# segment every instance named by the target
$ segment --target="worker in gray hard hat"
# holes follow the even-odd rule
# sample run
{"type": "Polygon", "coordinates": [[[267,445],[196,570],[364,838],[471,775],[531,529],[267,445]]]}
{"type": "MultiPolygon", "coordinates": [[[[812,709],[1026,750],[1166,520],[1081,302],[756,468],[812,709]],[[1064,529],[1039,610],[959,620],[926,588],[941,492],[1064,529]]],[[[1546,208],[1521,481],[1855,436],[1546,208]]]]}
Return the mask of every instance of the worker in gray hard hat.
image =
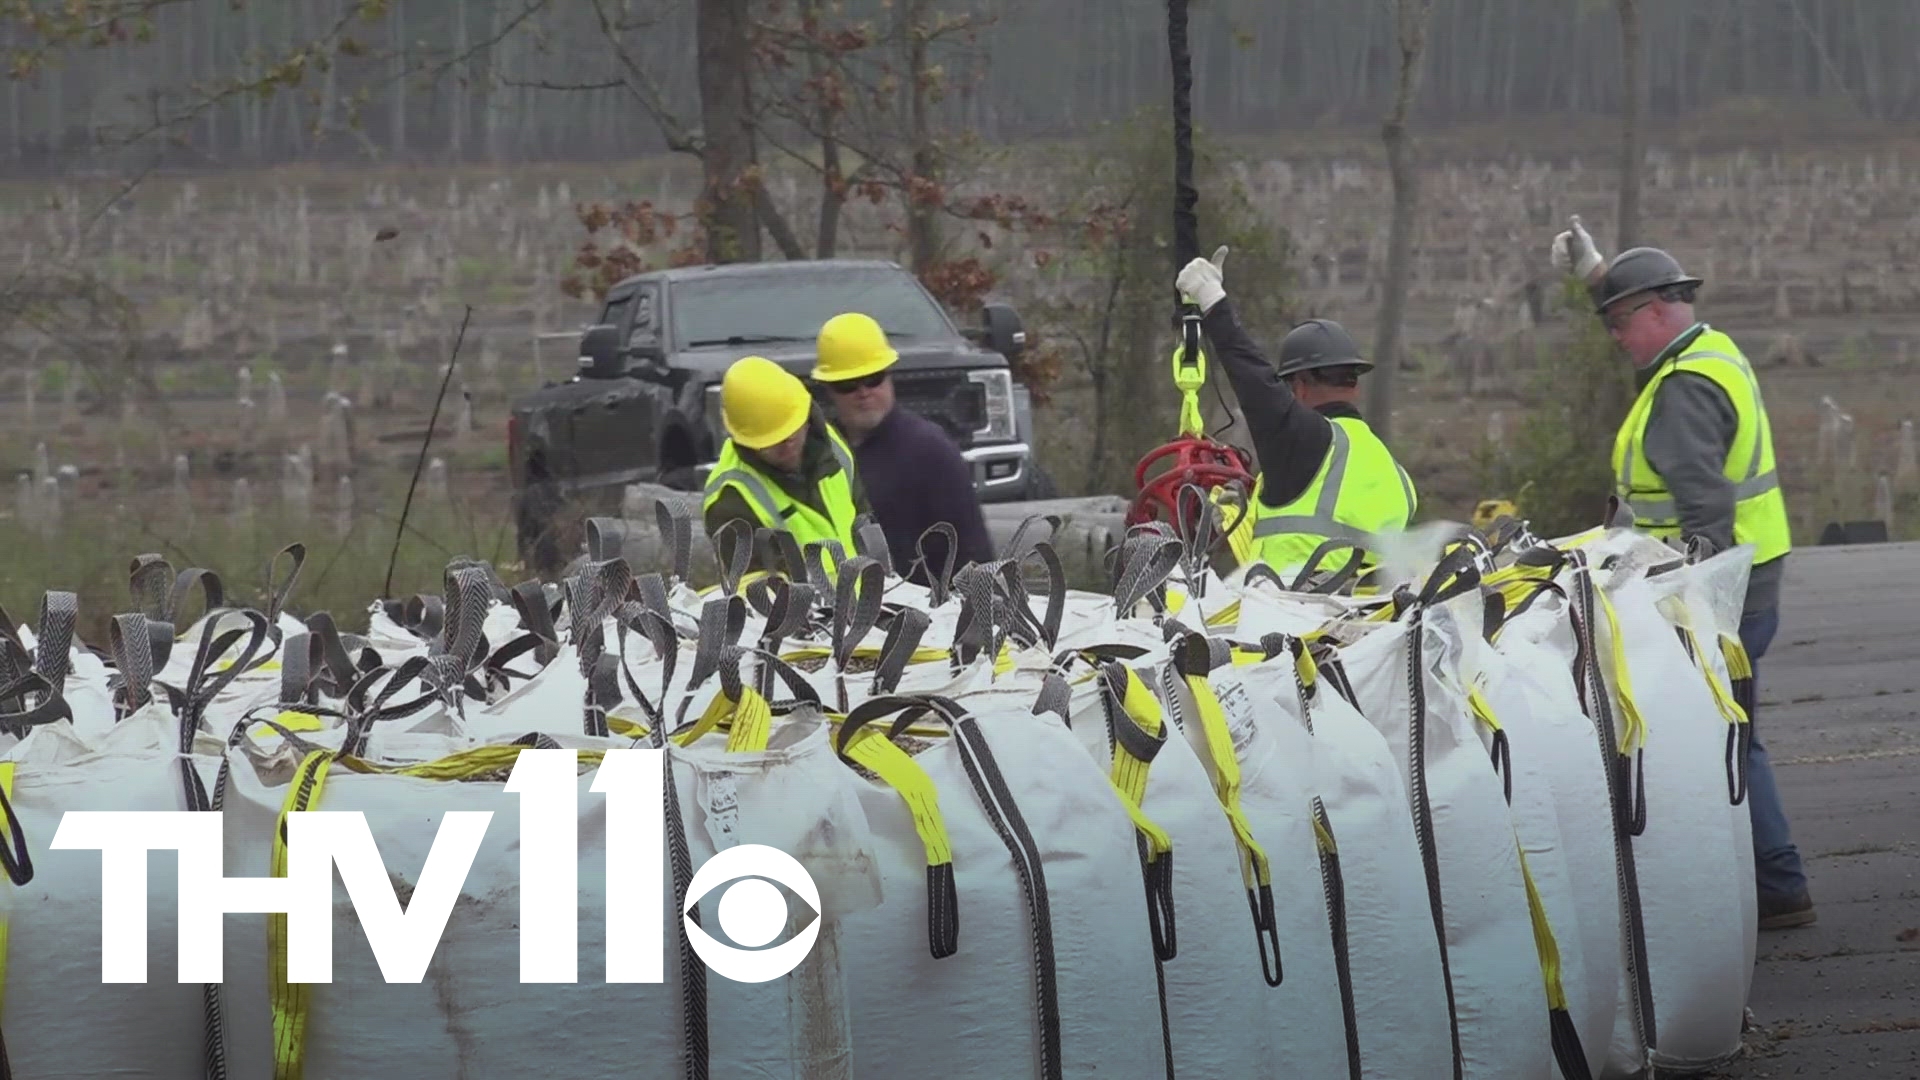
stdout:
{"type": "MultiPolygon", "coordinates": [[[[1366,546],[1373,536],[1403,530],[1417,507],[1413,483],[1356,408],[1360,376],[1373,367],[1340,323],[1314,318],[1295,326],[1282,341],[1278,368],[1270,364],[1239,324],[1226,298],[1220,269],[1228,248],[1220,247],[1212,260],[1194,258],[1178,275],[1175,286],[1202,310],[1202,326],[1213,347],[1213,354],[1226,370],[1250,429],[1259,468],[1252,504],[1253,557],[1279,571],[1300,567],[1329,538],[1350,541],[1362,550],[1360,569],[1371,569],[1379,557],[1366,546]]],[[[1325,568],[1342,570],[1353,558],[1349,554],[1328,559],[1325,568]]]]}
{"type": "MultiPolygon", "coordinates": [[[[1616,435],[1613,452],[1616,497],[1630,513],[1632,527],[1663,539],[1706,542],[1717,551],[1750,544],[1753,560],[1740,628],[1741,643],[1755,666],[1777,632],[1780,585],[1791,544],[1789,522],[1779,481],[1769,418],[1755,371],[1729,336],[1696,319],[1693,303],[1702,279],[1688,274],[1669,252],[1637,246],[1606,262],[1576,216],[1551,246],[1553,264],[1586,280],[1598,313],[1635,365],[1638,396],[1616,435]]],[[[1811,924],[1816,916],[1769,761],[1755,724],[1750,723],[1747,772],[1761,928],[1774,929],[1811,924]]],[[[1743,703],[1751,721],[1757,702],[1755,683],[1747,682],[1743,703]]]]}

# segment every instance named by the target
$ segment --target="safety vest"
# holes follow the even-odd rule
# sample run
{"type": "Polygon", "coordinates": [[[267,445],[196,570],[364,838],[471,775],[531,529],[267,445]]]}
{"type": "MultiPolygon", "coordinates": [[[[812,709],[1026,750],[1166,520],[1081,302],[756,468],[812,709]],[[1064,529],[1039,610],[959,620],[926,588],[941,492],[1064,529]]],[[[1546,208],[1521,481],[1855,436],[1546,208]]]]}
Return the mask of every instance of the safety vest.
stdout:
{"type": "MultiPolygon", "coordinates": [[[[1374,534],[1404,530],[1418,505],[1413,483],[1383,442],[1357,417],[1332,417],[1332,443],[1312,483],[1296,499],[1279,508],[1270,507],[1260,499],[1265,473],[1256,479],[1253,501],[1253,556],[1278,571],[1303,566],[1321,544],[1330,539],[1348,540],[1367,549],[1374,534]]],[[[1377,555],[1369,550],[1361,563],[1363,569],[1377,565],[1377,555]]],[[[1334,557],[1327,568],[1343,567],[1349,559],[1334,557]]]]}
{"type": "Polygon", "coordinates": [[[1759,385],[1751,365],[1728,336],[1708,327],[1648,380],[1617,433],[1612,458],[1618,497],[1632,509],[1636,528],[1662,539],[1681,536],[1681,525],[1675,498],[1645,455],[1644,444],[1646,429],[1657,393],[1667,377],[1682,372],[1708,377],[1726,394],[1738,415],[1736,433],[1722,466],[1722,473],[1735,487],[1734,545],[1753,544],[1755,565],[1782,557],[1791,550],[1790,526],[1778,477],[1770,424],[1759,385]]]}
{"type": "Polygon", "coordinates": [[[818,481],[818,494],[828,513],[792,499],[780,485],[743,459],[731,438],[724,443],[706,484],[703,509],[709,509],[729,485],[741,493],[763,527],[790,532],[803,550],[810,543],[827,540],[836,540],[847,554],[854,551],[853,527],[857,512],[852,493],[853,462],[852,453],[832,426],[826,428],[829,444],[840,469],[818,481]]]}

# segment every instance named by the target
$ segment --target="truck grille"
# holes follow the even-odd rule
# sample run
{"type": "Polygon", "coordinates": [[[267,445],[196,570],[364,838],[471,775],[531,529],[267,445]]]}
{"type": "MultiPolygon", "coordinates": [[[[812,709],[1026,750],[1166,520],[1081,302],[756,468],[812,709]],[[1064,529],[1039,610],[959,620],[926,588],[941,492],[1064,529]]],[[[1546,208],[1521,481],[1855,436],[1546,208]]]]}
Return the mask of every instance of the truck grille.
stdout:
{"type": "Polygon", "coordinates": [[[965,371],[945,370],[900,370],[896,368],[893,373],[896,402],[938,424],[963,449],[971,446],[974,433],[988,424],[984,386],[968,379],[965,371]]]}

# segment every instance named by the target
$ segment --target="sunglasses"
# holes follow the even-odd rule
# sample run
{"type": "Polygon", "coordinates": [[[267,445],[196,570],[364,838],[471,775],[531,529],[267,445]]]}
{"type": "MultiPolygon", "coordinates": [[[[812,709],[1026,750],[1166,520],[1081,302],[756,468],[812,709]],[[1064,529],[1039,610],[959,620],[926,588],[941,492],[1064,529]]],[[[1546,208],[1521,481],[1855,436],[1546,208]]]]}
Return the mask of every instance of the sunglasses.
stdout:
{"type": "Polygon", "coordinates": [[[1604,317],[1604,324],[1611,331],[1616,333],[1624,330],[1638,311],[1648,306],[1660,297],[1654,295],[1631,306],[1609,312],[1604,317]]]}
{"type": "Polygon", "coordinates": [[[879,387],[888,379],[889,373],[883,370],[862,378],[849,380],[828,382],[824,383],[834,394],[847,395],[862,389],[870,389],[879,387]]]}

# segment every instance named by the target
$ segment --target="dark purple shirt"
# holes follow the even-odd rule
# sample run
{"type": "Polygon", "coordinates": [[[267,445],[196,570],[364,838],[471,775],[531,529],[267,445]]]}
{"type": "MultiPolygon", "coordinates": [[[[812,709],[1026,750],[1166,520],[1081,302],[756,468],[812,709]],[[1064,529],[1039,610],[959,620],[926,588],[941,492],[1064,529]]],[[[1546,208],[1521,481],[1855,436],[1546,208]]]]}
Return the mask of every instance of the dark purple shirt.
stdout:
{"type": "MultiPolygon", "coordinates": [[[[946,432],[930,420],[897,405],[863,442],[854,447],[857,472],[875,516],[884,532],[895,572],[921,585],[929,580],[924,569],[916,567],[916,542],[936,523],[947,522],[956,530],[959,542],[955,570],[970,563],[991,561],[995,556],[973,481],[971,468],[946,432]]],[[[938,535],[926,538],[928,564],[944,568],[947,541],[938,535]]]]}

